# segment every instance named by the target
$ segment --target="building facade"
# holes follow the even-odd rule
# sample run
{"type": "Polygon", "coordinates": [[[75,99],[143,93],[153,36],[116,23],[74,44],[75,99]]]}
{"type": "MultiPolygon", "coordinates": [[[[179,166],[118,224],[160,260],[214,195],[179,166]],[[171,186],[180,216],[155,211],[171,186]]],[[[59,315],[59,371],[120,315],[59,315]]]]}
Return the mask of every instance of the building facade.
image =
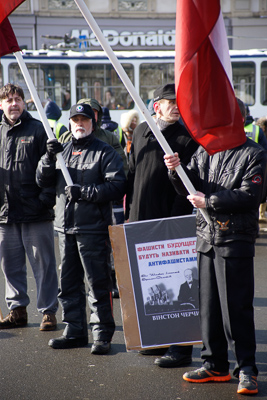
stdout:
{"type": "MultiPolygon", "coordinates": [[[[124,0],[102,0],[98,2],[91,0],[84,0],[99,26],[108,39],[111,46],[114,50],[173,50],[175,45],[175,29],[176,13],[179,19],[179,9],[176,10],[176,0],[124,0]]],[[[100,50],[101,48],[94,35],[84,19],[74,0],[25,0],[10,17],[11,22],[21,48],[34,49],[48,48],[61,49],[100,50]]],[[[221,0],[221,5],[228,37],[230,49],[267,48],[267,0],[221,0]]]]}

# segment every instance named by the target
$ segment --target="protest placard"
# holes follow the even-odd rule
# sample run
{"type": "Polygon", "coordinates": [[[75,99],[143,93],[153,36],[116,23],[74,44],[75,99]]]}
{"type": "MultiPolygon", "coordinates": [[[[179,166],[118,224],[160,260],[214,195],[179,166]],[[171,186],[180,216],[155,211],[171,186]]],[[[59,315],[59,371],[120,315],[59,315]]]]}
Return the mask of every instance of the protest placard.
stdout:
{"type": "Polygon", "coordinates": [[[120,295],[125,340],[127,350],[155,347],[164,347],[173,344],[187,344],[200,343],[199,311],[198,294],[198,281],[195,226],[195,215],[129,223],[123,225],[111,226],[109,230],[112,245],[115,267],[120,295]]]}

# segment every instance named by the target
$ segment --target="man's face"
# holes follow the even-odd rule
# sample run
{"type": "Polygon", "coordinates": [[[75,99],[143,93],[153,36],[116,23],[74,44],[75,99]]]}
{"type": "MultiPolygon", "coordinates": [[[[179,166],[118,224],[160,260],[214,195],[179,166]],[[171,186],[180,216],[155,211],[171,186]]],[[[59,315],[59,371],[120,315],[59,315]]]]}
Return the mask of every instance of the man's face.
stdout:
{"type": "Polygon", "coordinates": [[[186,270],[185,273],[185,277],[188,283],[192,283],[193,279],[192,271],[188,270],[186,270]]]}
{"type": "Polygon", "coordinates": [[[9,94],[7,98],[1,100],[0,103],[0,109],[2,109],[10,125],[14,125],[19,118],[22,113],[24,109],[24,101],[19,95],[15,93],[16,94],[9,94]]]}
{"type": "Polygon", "coordinates": [[[156,102],[154,106],[158,118],[159,118],[167,122],[173,123],[179,120],[180,116],[180,115],[176,102],[176,100],[171,100],[163,99],[159,102],[156,102]]]}
{"type": "Polygon", "coordinates": [[[92,133],[92,120],[82,115],[76,115],[70,119],[71,131],[75,138],[78,139],[84,138],[92,133]]]}

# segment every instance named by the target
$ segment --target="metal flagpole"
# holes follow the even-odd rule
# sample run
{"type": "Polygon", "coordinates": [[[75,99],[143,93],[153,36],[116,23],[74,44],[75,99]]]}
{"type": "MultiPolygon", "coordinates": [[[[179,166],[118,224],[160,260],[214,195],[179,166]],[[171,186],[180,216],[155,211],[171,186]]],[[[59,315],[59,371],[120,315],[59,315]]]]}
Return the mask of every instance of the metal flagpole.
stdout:
{"type": "MultiPolygon", "coordinates": [[[[21,52],[15,52],[14,54],[16,58],[21,70],[27,85],[40,116],[42,122],[46,131],[48,138],[55,139],[55,136],[52,131],[47,119],[45,112],[43,108],[35,87],[33,83],[30,75],[22,56],[21,52]]],[[[69,186],[73,185],[73,183],[68,170],[65,164],[62,154],[58,152],[57,157],[57,161],[58,159],[63,174],[67,184],[69,186]]]]}
{"type": "MultiPolygon", "coordinates": [[[[93,31],[95,35],[103,49],[106,53],[111,62],[135,103],[146,120],[149,126],[154,134],[160,145],[166,154],[173,155],[173,152],[168,143],[162,134],[154,120],[150,114],[147,108],[141,99],[131,81],[120,63],[102,32],[93,17],[88,8],[85,4],[83,0],[75,0],[77,5],[92,31],[93,31]]],[[[181,179],[184,185],[190,194],[194,194],[197,192],[183,169],[181,165],[175,168],[177,173],[181,179]]],[[[200,209],[205,219],[209,224],[209,217],[205,209],[200,209]]]]}

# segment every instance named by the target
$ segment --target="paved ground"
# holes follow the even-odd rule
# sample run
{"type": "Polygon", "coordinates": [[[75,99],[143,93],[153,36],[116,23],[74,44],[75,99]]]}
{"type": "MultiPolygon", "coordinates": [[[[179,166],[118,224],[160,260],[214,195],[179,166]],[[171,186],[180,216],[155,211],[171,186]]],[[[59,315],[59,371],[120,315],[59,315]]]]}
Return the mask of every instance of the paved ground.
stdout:
{"type": "MultiPolygon", "coordinates": [[[[59,326],[57,332],[39,332],[39,325],[42,317],[36,312],[36,291],[35,282],[29,267],[29,292],[31,303],[28,308],[29,324],[26,328],[0,331],[0,400],[129,400],[186,400],[245,399],[245,396],[237,395],[237,381],[234,377],[229,383],[222,383],[190,384],[182,380],[182,374],[189,369],[201,366],[200,353],[200,345],[194,348],[192,367],[173,369],[162,369],[153,365],[154,357],[142,356],[135,352],[126,352],[124,341],[120,310],[120,300],[115,298],[114,303],[115,316],[117,328],[115,333],[111,353],[105,356],[91,356],[90,351],[91,341],[86,348],[65,350],[53,350],[46,345],[51,337],[60,336],[64,327],[60,318],[60,309],[58,313],[59,326]]],[[[256,245],[255,274],[255,314],[257,342],[257,360],[259,371],[259,394],[256,399],[267,399],[267,267],[266,263],[267,249],[267,227],[262,226],[261,232],[256,245]]],[[[4,300],[4,285],[3,276],[0,271],[0,306],[5,316],[7,312],[4,300]]],[[[229,358],[232,369],[234,365],[233,355],[229,351],[229,358]]]]}

